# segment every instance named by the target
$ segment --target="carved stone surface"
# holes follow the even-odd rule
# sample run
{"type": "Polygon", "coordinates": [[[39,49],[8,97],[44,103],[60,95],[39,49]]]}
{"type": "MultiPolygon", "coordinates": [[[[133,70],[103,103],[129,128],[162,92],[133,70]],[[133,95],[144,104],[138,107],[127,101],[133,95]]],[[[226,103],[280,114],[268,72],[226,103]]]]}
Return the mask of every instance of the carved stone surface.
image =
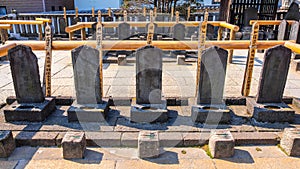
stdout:
{"type": "Polygon", "coordinates": [[[265,54],[263,68],[261,75],[260,80],[257,97],[257,103],[281,103],[286,82],[288,73],[291,56],[291,50],[281,45],[273,47],[267,50],[265,54]]]}
{"type": "Polygon", "coordinates": [[[38,63],[37,62],[37,58],[30,47],[25,46],[21,45],[18,45],[8,51],[8,55],[10,63],[14,86],[18,104],[19,103],[42,103],[44,100],[44,95],[42,91],[40,79],[38,63]]]}
{"type": "Polygon", "coordinates": [[[162,50],[152,46],[146,46],[137,50],[136,55],[136,91],[137,95],[136,96],[136,100],[137,104],[159,104],[161,103],[162,93],[161,95],[162,89],[162,58],[163,54],[162,50]]]}
{"type": "Polygon", "coordinates": [[[118,34],[119,40],[123,40],[129,37],[130,37],[130,25],[127,23],[121,23],[120,25],[119,23],[118,30],[118,34]]]}
{"type": "Polygon", "coordinates": [[[177,24],[173,26],[173,38],[177,40],[184,40],[185,34],[185,25],[181,24],[177,24]]]}
{"type": "Polygon", "coordinates": [[[287,28],[288,24],[286,20],[282,20],[282,21],[279,26],[278,29],[277,41],[278,40],[287,40],[288,38],[288,30],[287,28]]]}
{"type": "Polygon", "coordinates": [[[74,75],[75,88],[76,92],[76,100],[78,104],[94,104],[101,103],[102,101],[102,95],[100,87],[99,61],[99,51],[91,47],[87,46],[82,46],[72,50],[72,59],[74,75]]]}

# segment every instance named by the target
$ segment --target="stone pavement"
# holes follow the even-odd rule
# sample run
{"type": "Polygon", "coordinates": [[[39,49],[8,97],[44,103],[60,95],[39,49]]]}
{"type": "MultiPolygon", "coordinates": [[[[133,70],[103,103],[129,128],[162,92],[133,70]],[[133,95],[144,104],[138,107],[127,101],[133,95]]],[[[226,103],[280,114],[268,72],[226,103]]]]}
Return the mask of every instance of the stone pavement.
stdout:
{"type": "Polygon", "coordinates": [[[0,159],[0,164],[1,168],[13,169],[28,168],[28,169],[53,168],[59,169],[74,168],[90,168],[125,169],[154,169],[158,168],[179,169],[194,169],[198,168],[205,169],[219,169],[223,168],[232,169],[240,169],[238,168],[250,169],[254,168],[259,169],[298,169],[300,165],[300,159],[296,157],[289,157],[282,152],[277,146],[239,146],[235,148],[235,154],[232,158],[214,159],[210,158],[202,148],[166,148],[160,151],[162,153],[159,158],[141,160],[137,158],[137,149],[131,148],[89,148],[86,150],[84,159],[65,160],[62,156],[62,148],[57,148],[53,147],[49,148],[27,147],[18,147],[8,159],[0,159]]]}

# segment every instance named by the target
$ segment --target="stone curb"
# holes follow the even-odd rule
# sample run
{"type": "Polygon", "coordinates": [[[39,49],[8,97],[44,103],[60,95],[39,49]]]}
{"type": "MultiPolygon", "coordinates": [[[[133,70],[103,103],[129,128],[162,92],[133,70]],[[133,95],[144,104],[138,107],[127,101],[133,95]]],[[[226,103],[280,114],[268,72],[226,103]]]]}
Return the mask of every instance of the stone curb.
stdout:
{"type": "MultiPolygon", "coordinates": [[[[86,132],[87,146],[92,147],[137,147],[138,143],[138,132],[86,132]]],[[[159,132],[160,144],[163,147],[189,147],[202,146],[208,143],[210,133],[204,132],[159,132]]],[[[16,141],[16,147],[25,146],[39,146],[43,147],[56,146],[61,146],[61,142],[66,132],[32,132],[14,131],[13,135],[16,141]]],[[[279,144],[280,140],[280,132],[231,132],[235,140],[235,145],[275,145],[279,144]]]]}

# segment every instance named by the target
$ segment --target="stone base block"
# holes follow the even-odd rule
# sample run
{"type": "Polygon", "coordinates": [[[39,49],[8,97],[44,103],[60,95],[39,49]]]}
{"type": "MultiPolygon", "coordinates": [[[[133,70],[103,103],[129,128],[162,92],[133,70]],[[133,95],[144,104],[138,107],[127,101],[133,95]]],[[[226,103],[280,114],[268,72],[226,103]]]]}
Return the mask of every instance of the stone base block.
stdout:
{"type": "Polygon", "coordinates": [[[177,65],[185,65],[185,55],[177,55],[177,65]]]}
{"type": "Polygon", "coordinates": [[[159,136],[157,131],[141,131],[139,132],[138,143],[138,154],[139,158],[151,158],[158,157],[160,153],[159,151],[160,147],[159,142],[159,136]]]}
{"type": "Polygon", "coordinates": [[[42,103],[34,103],[18,104],[16,100],[12,105],[7,105],[4,109],[4,113],[5,119],[7,122],[16,121],[22,121],[39,122],[43,121],[56,109],[55,104],[55,99],[51,98],[45,98],[45,101],[42,103]]]}
{"type": "Polygon", "coordinates": [[[167,103],[165,99],[163,99],[161,104],[136,104],[136,103],[133,99],[130,114],[130,119],[132,122],[143,123],[150,123],[161,122],[165,122],[168,120],[168,116],[167,103]]]}
{"type": "Polygon", "coordinates": [[[283,133],[283,136],[280,142],[280,145],[285,151],[289,156],[300,156],[300,129],[294,128],[286,128],[283,133]]]}
{"type": "Polygon", "coordinates": [[[191,108],[192,113],[191,114],[193,122],[202,123],[229,123],[229,122],[231,119],[230,111],[226,105],[224,104],[218,104],[214,105],[206,104],[200,104],[202,105],[198,105],[192,106],[192,110],[191,108]]]}
{"type": "Polygon", "coordinates": [[[125,66],[127,64],[126,55],[118,55],[118,61],[117,61],[119,66],[125,66]]]}
{"type": "Polygon", "coordinates": [[[103,100],[102,104],[89,104],[81,105],[83,104],[78,104],[75,102],[71,105],[67,112],[68,112],[68,121],[71,122],[79,121],[82,122],[104,122],[106,121],[106,117],[109,111],[109,100],[103,100]]]}
{"type": "Polygon", "coordinates": [[[209,149],[213,158],[228,158],[233,156],[234,155],[234,151],[235,141],[230,131],[226,130],[214,130],[216,131],[212,131],[211,136],[209,140],[209,149]]]}
{"type": "Polygon", "coordinates": [[[252,116],[256,121],[263,122],[293,122],[294,120],[295,115],[295,111],[289,107],[289,106],[282,102],[283,103],[256,103],[255,99],[253,98],[247,98],[246,100],[247,110],[252,116]]]}
{"type": "Polygon", "coordinates": [[[12,132],[10,131],[0,131],[0,158],[6,158],[10,156],[10,155],[14,150],[16,146],[15,141],[13,138],[12,132]]]}
{"type": "Polygon", "coordinates": [[[66,133],[62,141],[63,153],[63,158],[68,159],[83,158],[86,147],[86,138],[84,133],[82,132],[69,132],[67,133],[66,133]]]}

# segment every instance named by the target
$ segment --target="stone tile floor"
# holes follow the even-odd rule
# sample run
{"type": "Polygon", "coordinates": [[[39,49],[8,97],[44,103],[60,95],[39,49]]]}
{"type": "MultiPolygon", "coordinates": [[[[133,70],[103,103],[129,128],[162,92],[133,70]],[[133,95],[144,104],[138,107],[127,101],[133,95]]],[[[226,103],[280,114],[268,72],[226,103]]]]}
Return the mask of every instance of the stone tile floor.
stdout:
{"type": "Polygon", "coordinates": [[[275,169],[298,169],[300,162],[299,158],[295,157],[287,157],[277,146],[237,146],[235,149],[235,154],[232,158],[216,159],[211,159],[202,148],[166,148],[162,150],[159,158],[151,159],[137,159],[137,149],[131,148],[89,148],[86,150],[84,159],[66,160],[62,158],[62,149],[53,147],[49,148],[27,147],[18,147],[8,159],[0,159],[1,168],[26,168],[30,169],[51,168],[94,168],[117,169],[148,169],[165,168],[188,169],[198,168],[205,169],[213,169],[226,168],[231,169],[238,168],[275,169]]]}

